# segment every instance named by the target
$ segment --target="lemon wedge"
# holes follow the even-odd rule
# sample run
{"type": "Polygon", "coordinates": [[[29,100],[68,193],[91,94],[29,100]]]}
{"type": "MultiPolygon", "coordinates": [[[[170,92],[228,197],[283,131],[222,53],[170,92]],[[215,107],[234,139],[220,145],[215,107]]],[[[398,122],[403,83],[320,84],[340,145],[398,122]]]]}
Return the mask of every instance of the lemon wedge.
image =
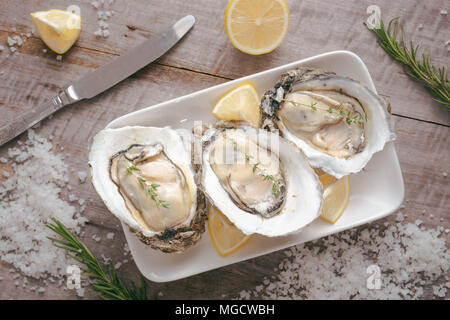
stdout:
{"type": "Polygon", "coordinates": [[[225,17],[225,22],[227,34],[232,44],[238,49],[246,53],[254,55],[269,53],[279,46],[282,42],[287,33],[289,26],[289,10],[285,0],[231,0],[228,6],[225,17]]]}
{"type": "Polygon", "coordinates": [[[253,85],[249,83],[244,83],[233,89],[220,98],[220,99],[213,109],[212,113],[217,119],[230,121],[231,120],[242,120],[246,121],[255,127],[259,127],[259,125],[261,114],[259,107],[260,100],[257,92],[253,85]]]}
{"type": "Polygon", "coordinates": [[[215,247],[220,254],[224,256],[232,253],[239,249],[243,245],[248,241],[251,235],[247,235],[237,228],[234,224],[230,222],[228,218],[223,215],[216,207],[210,205],[209,209],[208,222],[208,227],[211,238],[215,247]]]}
{"type": "Polygon", "coordinates": [[[44,43],[53,51],[58,54],[63,54],[69,50],[78,38],[81,30],[81,17],[71,12],[63,10],[53,9],[48,11],[40,11],[32,13],[30,15],[37,31],[44,43]]]}
{"type": "Polygon", "coordinates": [[[346,176],[338,180],[334,177],[325,173],[318,176],[323,185],[324,189],[324,198],[321,216],[320,217],[324,220],[328,222],[333,224],[341,217],[347,206],[349,198],[350,188],[349,176],[346,176]]]}

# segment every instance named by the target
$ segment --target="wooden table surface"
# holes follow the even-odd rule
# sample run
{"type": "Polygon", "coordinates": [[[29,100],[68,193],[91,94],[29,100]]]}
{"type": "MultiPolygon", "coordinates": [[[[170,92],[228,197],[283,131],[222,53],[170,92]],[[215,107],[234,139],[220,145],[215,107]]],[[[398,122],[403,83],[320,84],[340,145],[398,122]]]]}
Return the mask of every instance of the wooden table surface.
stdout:
{"type": "MultiPolygon", "coordinates": [[[[398,137],[395,143],[406,187],[405,205],[408,216],[407,221],[414,221],[419,215],[427,227],[450,226],[449,180],[443,172],[450,172],[450,114],[447,108],[433,101],[421,85],[409,79],[402,70],[376,43],[374,36],[362,23],[367,19],[366,8],[375,3],[381,8],[381,16],[386,21],[399,16],[409,38],[421,44],[426,52],[431,52],[435,65],[448,67],[450,52],[444,43],[450,39],[449,15],[440,14],[441,9],[450,9],[450,2],[444,0],[422,1],[355,0],[337,1],[287,0],[290,11],[290,29],[282,45],[269,55],[250,56],[235,49],[228,40],[224,26],[224,16],[228,1],[197,0],[193,1],[117,0],[112,5],[113,15],[108,21],[110,34],[108,38],[97,38],[94,34],[98,27],[96,13],[89,0],[30,0],[24,1],[0,0],[0,44],[6,45],[7,37],[31,31],[30,12],[55,8],[65,9],[68,5],[76,4],[80,7],[83,21],[81,35],[73,48],[59,62],[51,51],[44,53],[45,44],[34,34],[15,54],[7,56],[9,49],[0,54],[0,124],[6,123],[19,113],[43,101],[88,72],[105,64],[187,14],[195,15],[197,21],[193,30],[170,51],[161,58],[113,88],[93,99],[70,106],[56,113],[53,118],[45,120],[36,132],[43,137],[54,136],[53,143],[57,148],[64,147],[67,163],[77,171],[87,170],[87,140],[111,121],[129,112],[238,78],[324,52],[342,49],[353,51],[360,56],[368,67],[379,93],[391,103],[398,137]],[[422,215],[423,210],[434,214],[434,218],[422,215]]],[[[274,274],[273,270],[285,256],[280,252],[267,255],[170,283],[155,283],[147,281],[150,299],[172,298],[233,298],[242,290],[252,288],[274,274]]],[[[110,214],[89,183],[74,183],[74,194],[85,199],[88,204],[84,214],[90,221],[86,228],[85,242],[97,254],[122,259],[122,250],[125,240],[117,219],[110,214]],[[95,242],[92,238],[93,233],[104,236],[109,232],[115,232],[114,240],[95,242]]],[[[33,293],[28,289],[16,288],[7,264],[0,262],[0,299],[77,299],[75,292],[50,285],[44,294],[33,293]]],[[[138,281],[141,275],[131,259],[118,272],[126,280],[138,281]]],[[[19,140],[27,139],[25,134],[0,148],[0,158],[19,140]]],[[[375,223],[395,222],[394,214],[375,223]]],[[[432,298],[431,285],[425,291],[425,298],[432,298]]],[[[96,298],[95,294],[87,293],[85,297],[96,298]]]]}

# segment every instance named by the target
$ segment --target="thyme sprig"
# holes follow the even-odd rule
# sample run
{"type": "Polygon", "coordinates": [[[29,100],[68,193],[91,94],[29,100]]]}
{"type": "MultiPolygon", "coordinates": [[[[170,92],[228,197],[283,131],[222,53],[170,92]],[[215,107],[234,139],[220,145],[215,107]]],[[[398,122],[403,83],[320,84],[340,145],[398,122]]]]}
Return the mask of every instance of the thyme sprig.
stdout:
{"type": "MultiPolygon", "coordinates": [[[[272,181],[272,193],[275,197],[278,196],[281,191],[280,184],[284,181],[283,178],[275,179],[273,175],[268,174],[263,171],[262,171],[257,174],[262,177],[263,177],[264,182],[268,180],[272,181]]],[[[261,170],[259,167],[260,162],[258,162],[253,165],[253,168],[252,170],[255,174],[256,170],[261,170]]],[[[249,158],[250,160],[250,156],[246,156],[247,161],[249,158]]]]}
{"type": "MultiPolygon", "coordinates": [[[[151,198],[156,204],[157,208],[161,206],[165,208],[169,208],[169,202],[168,204],[165,200],[159,199],[157,199],[158,195],[156,191],[157,191],[157,189],[160,185],[153,183],[150,184],[148,188],[147,189],[147,184],[148,180],[146,178],[140,177],[138,175],[137,179],[142,188],[146,188],[147,193],[149,194],[151,198]]],[[[134,166],[130,166],[127,168],[127,172],[130,173],[133,171],[140,171],[140,169],[134,166]]]]}
{"type": "Polygon", "coordinates": [[[143,279],[140,290],[132,283],[131,288],[125,285],[118,276],[112,262],[105,272],[98,260],[84,243],[67,229],[59,220],[52,218],[53,223],[47,224],[48,228],[63,238],[62,240],[60,239],[49,237],[54,245],[67,251],[70,256],[75,260],[85,266],[82,269],[85,275],[95,280],[95,284],[93,284],[93,289],[99,293],[103,299],[131,300],[146,300],[147,296],[145,283],[143,279]]]}
{"type": "MultiPolygon", "coordinates": [[[[360,124],[364,124],[364,120],[360,117],[362,116],[356,115],[352,116],[352,112],[348,111],[347,116],[343,108],[342,104],[336,109],[339,110],[335,113],[342,116],[346,116],[345,120],[349,125],[353,123],[360,124]]],[[[300,104],[302,105],[311,107],[314,111],[317,111],[317,107],[314,106],[318,103],[316,102],[311,103],[311,105],[308,105],[290,100],[284,100],[294,105],[300,104]]],[[[330,105],[327,111],[331,114],[334,113],[335,108],[331,106],[330,105]]]]}
{"type": "Polygon", "coordinates": [[[426,90],[432,95],[434,100],[450,108],[450,86],[447,71],[445,67],[438,68],[431,64],[431,58],[430,54],[422,53],[421,58],[418,54],[420,46],[414,44],[412,40],[409,43],[409,48],[408,48],[403,27],[399,26],[398,18],[394,18],[389,23],[386,30],[383,20],[379,20],[380,24],[380,28],[369,28],[365,22],[364,24],[377,36],[379,45],[393,58],[403,64],[406,74],[412,78],[419,81],[424,85],[426,90]],[[401,33],[400,40],[397,40],[400,27],[401,33]]]}

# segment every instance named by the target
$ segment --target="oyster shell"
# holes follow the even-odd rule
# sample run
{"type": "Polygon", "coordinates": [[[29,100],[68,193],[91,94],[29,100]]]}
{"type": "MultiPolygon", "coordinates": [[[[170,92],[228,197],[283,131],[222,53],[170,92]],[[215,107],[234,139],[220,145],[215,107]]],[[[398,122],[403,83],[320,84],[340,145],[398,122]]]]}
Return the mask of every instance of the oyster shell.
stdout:
{"type": "Polygon", "coordinates": [[[214,126],[194,128],[195,145],[192,154],[199,164],[198,168],[197,183],[212,203],[233,223],[246,234],[257,233],[272,237],[279,236],[298,231],[316,218],[321,213],[322,199],[322,186],[317,176],[300,150],[291,143],[277,135],[264,130],[243,126],[230,122],[219,121],[214,126]]]}
{"type": "Polygon", "coordinates": [[[139,127],[125,127],[118,129],[104,129],[95,136],[90,147],[89,158],[93,185],[108,208],[114,215],[130,227],[140,240],[154,248],[166,252],[174,252],[183,251],[197,242],[200,238],[205,229],[204,222],[206,218],[206,200],[202,192],[198,192],[194,179],[194,173],[190,160],[189,151],[185,150],[182,139],[176,131],[169,128],[139,127]]]}
{"type": "Polygon", "coordinates": [[[357,81],[347,78],[337,76],[333,73],[311,68],[299,68],[285,73],[271,90],[267,91],[262,98],[261,105],[263,116],[263,127],[272,130],[276,128],[280,130],[283,137],[295,143],[308,157],[313,167],[318,167],[338,178],[351,173],[359,172],[368,162],[373,154],[383,149],[386,142],[390,141],[395,139],[393,121],[388,112],[386,104],[381,98],[357,81]]]}

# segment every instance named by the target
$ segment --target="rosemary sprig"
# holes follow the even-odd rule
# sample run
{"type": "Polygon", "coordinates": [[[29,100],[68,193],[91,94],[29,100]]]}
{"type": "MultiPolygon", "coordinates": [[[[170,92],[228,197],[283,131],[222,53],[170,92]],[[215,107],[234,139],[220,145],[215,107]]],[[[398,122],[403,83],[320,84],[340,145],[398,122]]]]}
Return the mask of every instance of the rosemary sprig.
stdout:
{"type": "Polygon", "coordinates": [[[108,269],[104,271],[98,260],[84,243],[67,229],[61,222],[54,218],[52,218],[53,223],[47,224],[47,227],[64,239],[50,238],[54,245],[67,251],[72,258],[85,266],[82,270],[86,276],[87,276],[97,281],[93,286],[94,290],[100,293],[101,297],[105,299],[130,300],[146,300],[147,296],[145,283],[142,279],[142,285],[140,289],[136,289],[134,282],[129,289],[118,276],[112,263],[111,262],[108,269]]]}
{"type": "Polygon", "coordinates": [[[450,86],[446,67],[438,68],[431,64],[430,54],[422,53],[422,59],[418,58],[419,45],[414,45],[413,41],[410,41],[408,49],[403,27],[401,27],[401,33],[400,42],[397,38],[399,27],[398,18],[394,18],[389,23],[386,29],[380,18],[380,28],[370,28],[378,38],[379,45],[393,58],[404,65],[406,74],[412,78],[419,81],[424,84],[426,90],[435,98],[432,99],[450,108],[450,86]]]}

